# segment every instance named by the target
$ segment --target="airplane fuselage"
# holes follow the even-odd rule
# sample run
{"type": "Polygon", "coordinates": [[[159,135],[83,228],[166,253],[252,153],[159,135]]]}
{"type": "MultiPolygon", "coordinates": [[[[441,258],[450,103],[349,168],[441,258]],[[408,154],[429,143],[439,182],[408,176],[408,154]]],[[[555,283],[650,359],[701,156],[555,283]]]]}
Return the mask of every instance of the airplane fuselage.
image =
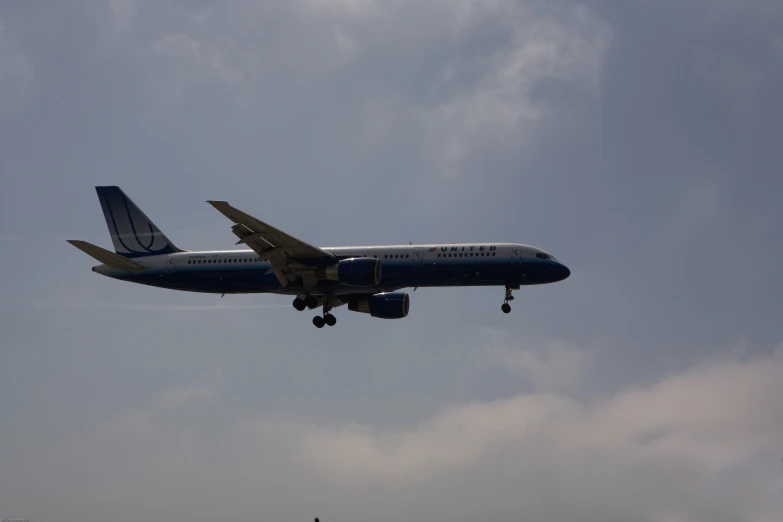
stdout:
{"type": "Polygon", "coordinates": [[[92,268],[96,272],[117,279],[153,286],[184,291],[224,294],[267,293],[295,295],[310,293],[325,293],[337,295],[390,291],[410,287],[471,286],[508,286],[512,288],[561,281],[571,273],[566,267],[541,250],[527,245],[504,243],[471,243],[467,244],[442,244],[322,248],[340,260],[359,258],[373,258],[381,261],[381,279],[378,285],[370,287],[349,286],[335,281],[304,277],[297,278],[284,287],[270,270],[271,264],[261,260],[254,250],[192,251],[141,258],[138,262],[149,269],[142,272],[130,272],[102,265],[92,268]]]}

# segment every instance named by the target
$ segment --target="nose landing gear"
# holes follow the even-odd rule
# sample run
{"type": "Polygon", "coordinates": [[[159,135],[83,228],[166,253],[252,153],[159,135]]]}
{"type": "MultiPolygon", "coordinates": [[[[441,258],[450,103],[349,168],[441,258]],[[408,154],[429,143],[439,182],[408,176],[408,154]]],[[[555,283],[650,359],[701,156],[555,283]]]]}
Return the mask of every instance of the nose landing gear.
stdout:
{"type": "Polygon", "coordinates": [[[510,285],[506,285],[505,290],[506,290],[504,302],[502,306],[501,305],[501,310],[506,314],[510,313],[511,308],[508,302],[514,300],[514,296],[512,294],[512,288],[510,285]]]}

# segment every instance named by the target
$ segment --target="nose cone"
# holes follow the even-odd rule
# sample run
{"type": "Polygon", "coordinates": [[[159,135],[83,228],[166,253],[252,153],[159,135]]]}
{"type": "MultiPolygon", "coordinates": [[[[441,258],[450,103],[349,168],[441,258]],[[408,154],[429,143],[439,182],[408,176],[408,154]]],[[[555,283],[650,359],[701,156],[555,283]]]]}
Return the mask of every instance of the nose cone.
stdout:
{"type": "Polygon", "coordinates": [[[562,264],[557,264],[559,265],[556,271],[558,278],[557,280],[560,281],[567,279],[570,275],[571,273],[569,268],[562,264]]]}
{"type": "Polygon", "coordinates": [[[550,282],[558,282],[564,280],[569,277],[571,272],[566,266],[562,264],[557,262],[552,262],[547,268],[548,278],[550,282]]]}

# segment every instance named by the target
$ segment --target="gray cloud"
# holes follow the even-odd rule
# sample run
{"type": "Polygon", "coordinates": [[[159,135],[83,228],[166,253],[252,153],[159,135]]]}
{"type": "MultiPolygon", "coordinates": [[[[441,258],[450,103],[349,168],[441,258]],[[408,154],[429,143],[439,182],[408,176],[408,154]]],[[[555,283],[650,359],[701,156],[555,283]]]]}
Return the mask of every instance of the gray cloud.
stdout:
{"type": "Polygon", "coordinates": [[[6,2],[0,10],[0,291],[0,397],[0,515],[45,520],[309,520],[510,520],[777,521],[782,517],[781,418],[775,402],[781,391],[779,237],[783,119],[780,2],[761,0],[626,3],[528,0],[387,1],[193,2],[134,0],[71,3],[6,2]],[[203,202],[220,198],[317,245],[514,240],[547,248],[572,268],[573,277],[561,284],[518,291],[512,316],[499,313],[503,289],[418,289],[405,322],[375,320],[340,309],[338,328],[318,331],[281,296],[197,296],[125,284],[90,273],[91,261],[63,241],[75,237],[110,246],[92,185],[118,183],[182,248],[231,248],[235,241],[225,221],[203,202]]]}
{"type": "Polygon", "coordinates": [[[554,394],[524,394],[494,401],[464,404],[442,412],[415,426],[388,429],[356,424],[321,424],[262,412],[216,424],[202,421],[225,401],[214,384],[194,384],[157,393],[148,400],[87,429],[82,440],[74,440],[47,457],[31,457],[27,464],[37,471],[56,465],[45,494],[65,502],[64,512],[73,518],[115,514],[118,501],[123,505],[123,519],[146,517],[162,510],[174,516],[205,520],[216,513],[239,518],[275,514],[292,520],[313,515],[343,520],[391,520],[420,515],[432,520],[469,520],[486,513],[501,520],[521,515],[531,519],[600,520],[725,520],[772,521],[780,514],[783,482],[779,467],[783,422],[777,403],[783,388],[783,362],[779,351],[771,356],[742,357],[725,355],[646,386],[634,387],[594,401],[581,401],[554,394]],[[117,484],[146,498],[144,503],[126,503],[115,489],[117,484]],[[67,497],[90,491],[91,506],[76,507],[67,497]],[[84,478],[78,486],[68,485],[65,474],[84,478]],[[752,461],[757,471],[751,475],[741,470],[752,461]]]}

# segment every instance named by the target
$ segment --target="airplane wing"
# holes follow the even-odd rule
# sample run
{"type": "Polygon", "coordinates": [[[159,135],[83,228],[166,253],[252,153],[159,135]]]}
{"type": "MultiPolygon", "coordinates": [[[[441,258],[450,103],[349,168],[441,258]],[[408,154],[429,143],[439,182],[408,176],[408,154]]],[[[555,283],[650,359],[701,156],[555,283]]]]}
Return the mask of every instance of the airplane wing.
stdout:
{"type": "Polygon", "coordinates": [[[291,236],[233,207],[225,201],[206,201],[233,222],[232,231],[239,239],[238,244],[245,244],[257,253],[263,261],[269,261],[272,266],[270,272],[274,273],[284,288],[299,272],[312,272],[313,267],[335,259],[334,255],[291,236]]]}

